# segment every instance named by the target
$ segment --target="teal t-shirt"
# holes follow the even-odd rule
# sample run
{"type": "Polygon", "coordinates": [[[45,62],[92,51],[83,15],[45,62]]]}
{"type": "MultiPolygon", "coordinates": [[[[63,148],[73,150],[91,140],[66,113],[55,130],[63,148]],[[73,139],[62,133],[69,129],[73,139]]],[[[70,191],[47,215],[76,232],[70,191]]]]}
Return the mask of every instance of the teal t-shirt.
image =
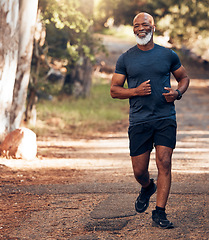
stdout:
{"type": "Polygon", "coordinates": [[[176,53],[172,50],[155,44],[153,49],[147,51],[143,51],[138,48],[137,45],[131,48],[126,52],[121,55],[118,60],[116,66],[115,73],[122,74],[126,76],[128,85],[128,88],[134,88],[138,86],[145,81],[150,80],[151,88],[151,95],[145,96],[139,96],[133,97],[129,99],[130,109],[129,121],[131,126],[155,120],[164,119],[176,119],[176,115],[174,103],[168,103],[162,93],[166,92],[165,87],[171,87],[170,80],[170,73],[180,68],[181,64],[180,60],[176,53]]]}

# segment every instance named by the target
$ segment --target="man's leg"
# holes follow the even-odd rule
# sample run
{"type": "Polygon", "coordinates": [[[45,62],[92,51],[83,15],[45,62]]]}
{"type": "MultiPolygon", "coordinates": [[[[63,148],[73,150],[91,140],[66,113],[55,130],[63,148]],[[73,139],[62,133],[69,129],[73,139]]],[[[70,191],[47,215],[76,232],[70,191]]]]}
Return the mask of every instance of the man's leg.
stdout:
{"type": "Polygon", "coordinates": [[[172,157],[173,149],[168,147],[158,145],[157,147],[156,145],[156,162],[158,170],[157,191],[157,199],[156,206],[163,208],[165,208],[169,194],[170,190],[171,182],[171,159],[172,157]]]}
{"type": "Polygon", "coordinates": [[[146,188],[150,183],[150,181],[148,169],[150,157],[150,151],[148,151],[140,155],[131,157],[132,161],[132,163],[134,175],[136,179],[142,186],[142,187],[146,188]]]}
{"type": "Polygon", "coordinates": [[[132,158],[132,162],[134,174],[136,179],[142,186],[141,190],[138,197],[137,198],[135,204],[135,208],[137,212],[141,213],[145,211],[148,207],[149,205],[149,201],[150,197],[154,194],[156,190],[156,186],[154,183],[153,179],[150,180],[148,169],[150,157],[150,151],[148,151],[140,155],[133,157],[132,158]]]}
{"type": "Polygon", "coordinates": [[[152,213],[153,225],[158,227],[165,228],[174,228],[173,223],[168,220],[166,216],[165,209],[170,190],[171,182],[171,161],[173,149],[168,147],[157,145],[156,148],[156,160],[158,171],[157,191],[157,195],[156,210],[152,211],[152,213]]]}

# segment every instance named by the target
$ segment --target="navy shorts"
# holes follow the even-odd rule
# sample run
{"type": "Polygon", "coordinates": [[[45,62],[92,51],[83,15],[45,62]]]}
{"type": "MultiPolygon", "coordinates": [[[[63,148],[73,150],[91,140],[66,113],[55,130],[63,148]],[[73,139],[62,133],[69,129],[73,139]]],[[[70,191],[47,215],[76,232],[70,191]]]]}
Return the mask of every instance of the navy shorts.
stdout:
{"type": "Polygon", "coordinates": [[[176,142],[176,133],[177,125],[175,120],[169,119],[164,119],[162,120],[158,120],[133,126],[130,126],[128,131],[130,144],[129,143],[130,151],[130,156],[137,156],[142,154],[148,151],[148,149],[151,153],[153,146],[159,145],[169,147],[173,149],[175,148],[176,142]]]}

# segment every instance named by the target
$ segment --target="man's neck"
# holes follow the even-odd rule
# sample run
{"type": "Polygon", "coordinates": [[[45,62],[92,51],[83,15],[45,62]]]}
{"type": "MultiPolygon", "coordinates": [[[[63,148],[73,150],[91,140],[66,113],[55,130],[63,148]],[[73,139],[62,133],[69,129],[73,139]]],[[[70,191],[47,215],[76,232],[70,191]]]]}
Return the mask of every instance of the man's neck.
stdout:
{"type": "Polygon", "coordinates": [[[137,44],[137,46],[140,50],[145,51],[152,50],[150,49],[154,48],[154,43],[155,42],[151,41],[149,43],[145,45],[141,45],[137,44]]]}

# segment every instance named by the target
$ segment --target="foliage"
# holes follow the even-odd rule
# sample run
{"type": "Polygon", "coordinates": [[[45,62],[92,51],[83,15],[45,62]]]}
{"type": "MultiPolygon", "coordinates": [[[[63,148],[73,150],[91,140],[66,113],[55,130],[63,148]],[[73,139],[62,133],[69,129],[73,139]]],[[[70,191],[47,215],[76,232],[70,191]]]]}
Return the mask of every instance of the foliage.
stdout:
{"type": "Polygon", "coordinates": [[[85,56],[89,58],[93,61],[94,59],[94,44],[92,36],[90,29],[93,23],[92,16],[93,13],[88,12],[88,14],[86,13],[86,9],[81,5],[82,1],[74,0],[40,0],[40,7],[42,14],[42,19],[46,27],[46,42],[48,46],[48,55],[54,58],[63,59],[68,59],[68,64],[67,62],[68,67],[74,65],[78,62],[81,56],[85,56]]]}
{"type": "Polygon", "coordinates": [[[104,24],[109,18],[113,17],[114,19],[114,23],[115,25],[126,24],[131,24],[133,19],[133,16],[137,13],[137,9],[145,4],[144,1],[132,0],[134,1],[120,0],[110,0],[102,1],[102,0],[97,3],[95,11],[95,21],[99,21],[100,24],[104,25],[104,24]]]}
{"type": "Polygon", "coordinates": [[[209,28],[209,24],[207,20],[209,15],[209,1],[200,1],[196,0],[190,1],[186,0],[180,1],[176,3],[176,1],[172,0],[170,5],[168,2],[170,1],[165,1],[166,5],[162,8],[158,8],[158,11],[155,12],[159,20],[159,24],[162,30],[165,31],[169,28],[171,38],[174,39],[186,41],[191,37],[193,39],[197,39],[200,34],[204,34],[209,28]]]}

